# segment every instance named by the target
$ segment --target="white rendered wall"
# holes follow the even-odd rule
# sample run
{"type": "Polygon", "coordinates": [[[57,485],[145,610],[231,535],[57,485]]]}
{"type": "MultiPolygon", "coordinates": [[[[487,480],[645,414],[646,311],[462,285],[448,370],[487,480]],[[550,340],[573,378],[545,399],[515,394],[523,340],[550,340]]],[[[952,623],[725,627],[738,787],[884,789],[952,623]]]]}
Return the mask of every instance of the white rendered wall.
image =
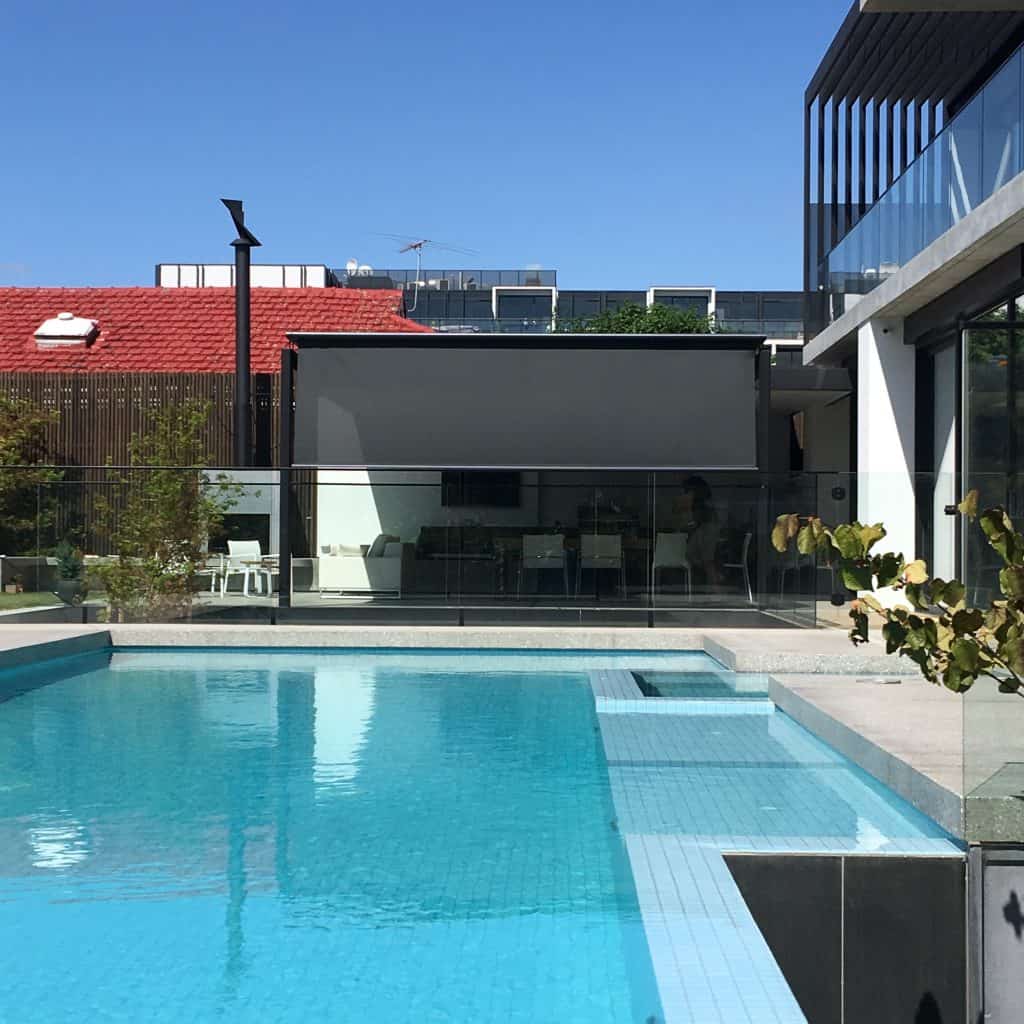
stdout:
{"type": "Polygon", "coordinates": [[[956,570],[956,518],[945,514],[945,506],[956,504],[956,430],[959,395],[957,388],[957,346],[951,346],[936,353],[934,363],[934,390],[935,396],[933,418],[935,462],[934,467],[933,510],[934,547],[930,568],[933,575],[947,580],[954,577],[956,570]]]}
{"type": "Polygon", "coordinates": [[[875,552],[900,551],[909,559],[915,557],[915,503],[914,480],[915,414],[915,348],[903,344],[903,320],[872,320],[858,329],[857,425],[857,519],[868,524],[881,522],[887,530],[887,537],[875,548],[875,552]]]}
{"type": "Polygon", "coordinates": [[[521,473],[520,506],[513,508],[447,508],[442,505],[441,473],[437,471],[396,472],[357,470],[321,470],[317,473],[317,547],[338,544],[350,546],[369,545],[381,533],[399,536],[403,542],[415,543],[422,527],[467,524],[534,527],[538,525],[538,474],[534,471],[521,473]]]}

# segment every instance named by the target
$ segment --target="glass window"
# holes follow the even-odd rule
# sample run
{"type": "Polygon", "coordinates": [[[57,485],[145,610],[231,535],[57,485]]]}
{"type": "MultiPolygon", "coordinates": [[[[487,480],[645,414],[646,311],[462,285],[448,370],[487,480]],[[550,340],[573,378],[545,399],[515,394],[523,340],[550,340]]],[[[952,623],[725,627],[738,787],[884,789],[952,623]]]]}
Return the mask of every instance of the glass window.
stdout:
{"type": "MultiPolygon", "coordinates": [[[[1015,383],[1011,375],[1016,360],[1013,351],[1015,331],[1004,328],[982,328],[965,331],[965,411],[964,438],[967,490],[978,490],[981,508],[1008,505],[1007,483],[1018,425],[1011,413],[1016,401],[1015,383]]],[[[969,600],[982,605],[997,595],[998,556],[990,549],[979,530],[968,529],[966,533],[966,581],[970,589],[969,600]]]]}
{"type": "Polygon", "coordinates": [[[490,291],[482,292],[468,292],[465,296],[465,318],[470,319],[490,319],[493,315],[490,291]]]}
{"type": "Polygon", "coordinates": [[[543,318],[550,319],[551,313],[551,297],[550,293],[537,294],[499,293],[498,300],[498,318],[512,318],[519,317],[535,319],[543,318]]]}
{"type": "Polygon", "coordinates": [[[741,320],[754,320],[759,318],[759,313],[757,297],[740,296],[725,298],[719,293],[716,302],[716,312],[721,319],[730,321],[741,320]]]}
{"type": "Polygon", "coordinates": [[[654,303],[681,309],[692,310],[702,315],[706,315],[708,311],[708,297],[704,295],[682,295],[656,291],[654,295],[654,303]]]}
{"type": "MultiPolygon", "coordinates": [[[[985,320],[1004,321],[1008,320],[1008,303],[1003,303],[987,311],[976,319],[985,320]]],[[[1022,300],[1017,300],[1018,304],[1022,300]]]]}
{"type": "Polygon", "coordinates": [[[801,319],[803,315],[803,298],[798,296],[791,298],[771,298],[765,297],[763,304],[764,320],[794,320],[801,319]]]}

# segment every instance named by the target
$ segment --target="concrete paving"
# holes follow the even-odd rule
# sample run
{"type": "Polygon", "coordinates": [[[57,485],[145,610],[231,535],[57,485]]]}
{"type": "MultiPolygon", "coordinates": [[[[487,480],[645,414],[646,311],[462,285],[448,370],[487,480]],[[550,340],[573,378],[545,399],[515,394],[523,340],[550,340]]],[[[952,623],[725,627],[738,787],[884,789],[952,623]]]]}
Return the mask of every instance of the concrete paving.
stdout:
{"type": "Polygon", "coordinates": [[[72,627],[61,625],[18,623],[0,628],[0,668],[17,667],[42,660],[102,649],[112,645],[106,626],[82,626],[72,627]]]}

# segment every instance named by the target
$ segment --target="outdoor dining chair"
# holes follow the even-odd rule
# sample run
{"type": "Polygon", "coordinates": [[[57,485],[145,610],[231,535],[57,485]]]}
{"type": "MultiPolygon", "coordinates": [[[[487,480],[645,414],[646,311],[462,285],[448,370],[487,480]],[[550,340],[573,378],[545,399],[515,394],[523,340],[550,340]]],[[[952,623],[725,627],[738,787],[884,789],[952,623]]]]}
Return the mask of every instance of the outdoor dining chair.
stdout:
{"type": "Polygon", "coordinates": [[[256,593],[263,594],[263,582],[265,578],[268,595],[272,590],[272,568],[264,563],[259,540],[245,541],[236,541],[228,540],[228,554],[221,579],[221,596],[225,597],[231,576],[243,576],[243,596],[249,596],[250,577],[254,582],[256,593]]]}

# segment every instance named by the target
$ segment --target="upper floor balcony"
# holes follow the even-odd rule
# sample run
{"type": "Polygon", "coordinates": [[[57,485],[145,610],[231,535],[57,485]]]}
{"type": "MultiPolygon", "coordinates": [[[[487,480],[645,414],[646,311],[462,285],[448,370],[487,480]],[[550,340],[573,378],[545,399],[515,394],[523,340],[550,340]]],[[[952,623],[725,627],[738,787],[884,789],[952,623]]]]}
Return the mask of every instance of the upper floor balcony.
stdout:
{"type": "Polygon", "coordinates": [[[1024,170],[1022,139],[1024,135],[1024,48],[1019,48],[1006,60],[971,99],[952,116],[930,142],[821,261],[811,287],[819,293],[818,315],[822,326],[832,322],[947,231],[969,216],[978,206],[1024,170]]]}

